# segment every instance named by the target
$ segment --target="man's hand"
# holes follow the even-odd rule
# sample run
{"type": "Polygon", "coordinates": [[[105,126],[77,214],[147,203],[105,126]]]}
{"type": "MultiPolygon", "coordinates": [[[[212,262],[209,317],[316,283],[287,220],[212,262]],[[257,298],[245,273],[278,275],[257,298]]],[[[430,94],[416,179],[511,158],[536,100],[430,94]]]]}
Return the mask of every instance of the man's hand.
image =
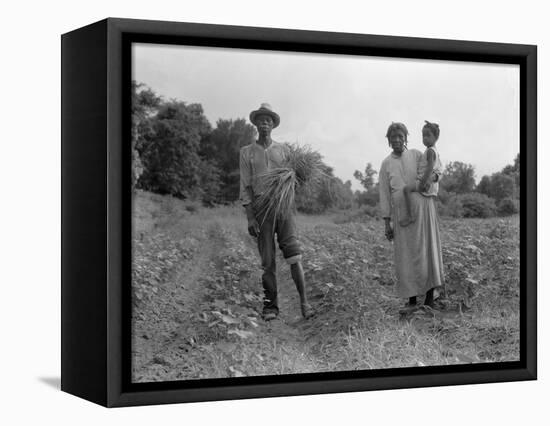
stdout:
{"type": "Polygon", "coordinates": [[[385,237],[389,240],[387,241],[392,241],[394,237],[394,232],[391,226],[389,218],[387,220],[385,217],[385,237]]]}
{"type": "Polygon", "coordinates": [[[256,218],[251,204],[249,204],[245,206],[248,222],[248,231],[250,235],[254,237],[258,237],[259,236],[260,228],[258,222],[256,218]]]}
{"type": "Polygon", "coordinates": [[[248,231],[251,236],[257,238],[259,235],[260,230],[259,225],[256,219],[254,218],[248,220],[248,231]]]}

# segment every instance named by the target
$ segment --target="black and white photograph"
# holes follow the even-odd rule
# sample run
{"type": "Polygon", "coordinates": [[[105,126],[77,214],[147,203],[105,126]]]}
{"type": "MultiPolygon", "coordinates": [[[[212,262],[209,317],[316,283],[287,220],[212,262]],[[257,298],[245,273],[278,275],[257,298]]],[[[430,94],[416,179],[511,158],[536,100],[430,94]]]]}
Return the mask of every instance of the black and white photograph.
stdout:
{"type": "Polygon", "coordinates": [[[511,64],[263,50],[133,42],[131,48],[132,108],[131,383],[143,383],[511,362],[520,361],[520,66],[511,64]]]}
{"type": "Polygon", "coordinates": [[[376,425],[538,425],[548,416],[547,396],[550,390],[550,310],[544,305],[550,296],[550,271],[544,266],[550,247],[549,145],[543,118],[550,115],[550,34],[543,2],[416,1],[368,2],[341,0],[336,2],[239,0],[46,2],[33,0],[3,4],[3,142],[2,277],[3,395],[2,424],[111,425],[151,426],[165,424],[247,426],[371,424],[376,425]]]}

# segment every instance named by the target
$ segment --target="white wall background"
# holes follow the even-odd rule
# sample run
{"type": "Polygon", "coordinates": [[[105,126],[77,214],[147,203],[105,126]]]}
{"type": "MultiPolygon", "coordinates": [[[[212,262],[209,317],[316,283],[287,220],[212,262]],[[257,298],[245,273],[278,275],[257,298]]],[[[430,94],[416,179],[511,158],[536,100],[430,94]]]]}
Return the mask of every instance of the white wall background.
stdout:
{"type": "Polygon", "coordinates": [[[550,273],[542,266],[548,254],[549,227],[544,219],[550,213],[547,193],[543,188],[549,181],[550,169],[544,166],[549,157],[543,126],[539,126],[539,264],[539,381],[530,382],[236,401],[107,410],[59,391],[60,360],[60,34],[109,16],[135,18],[394,35],[537,44],[539,49],[539,122],[544,123],[550,112],[547,78],[550,73],[550,33],[542,1],[505,2],[404,0],[366,2],[336,1],[326,5],[291,0],[267,1],[117,1],[97,0],[93,2],[43,1],[23,1],[2,4],[0,81],[2,85],[0,170],[3,193],[0,221],[1,230],[0,355],[0,423],[5,424],[115,424],[158,425],[167,423],[240,425],[329,424],[433,424],[456,425],[491,424],[542,424],[548,416],[547,393],[550,389],[548,366],[550,341],[547,328],[550,310],[544,304],[549,298],[550,273]]]}

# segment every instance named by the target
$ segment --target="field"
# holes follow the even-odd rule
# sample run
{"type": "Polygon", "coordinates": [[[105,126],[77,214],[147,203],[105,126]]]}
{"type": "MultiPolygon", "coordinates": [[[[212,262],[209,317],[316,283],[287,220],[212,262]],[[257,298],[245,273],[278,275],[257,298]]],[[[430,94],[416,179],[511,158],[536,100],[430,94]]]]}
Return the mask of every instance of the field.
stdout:
{"type": "Polygon", "coordinates": [[[298,297],[287,265],[279,257],[278,270],[280,317],[266,324],[260,317],[262,302],[261,272],[255,241],[246,231],[246,219],[241,206],[225,206],[207,209],[197,204],[145,192],[137,192],[134,199],[133,252],[132,381],[144,382],[402,367],[509,361],[519,360],[519,217],[484,219],[441,219],[441,229],[447,289],[446,296],[440,299],[437,310],[421,309],[406,317],[398,314],[405,301],[394,296],[392,244],[384,239],[382,221],[345,212],[336,212],[321,216],[298,215],[299,238],[304,250],[304,261],[309,297],[317,314],[306,321],[300,315],[298,297]]]}

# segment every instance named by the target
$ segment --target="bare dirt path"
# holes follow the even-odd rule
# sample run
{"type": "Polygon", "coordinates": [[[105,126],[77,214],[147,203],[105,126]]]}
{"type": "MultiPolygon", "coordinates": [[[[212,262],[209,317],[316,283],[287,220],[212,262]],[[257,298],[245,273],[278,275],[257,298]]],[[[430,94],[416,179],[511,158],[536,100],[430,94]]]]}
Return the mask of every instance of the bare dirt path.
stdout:
{"type": "MultiPolygon", "coordinates": [[[[193,230],[194,238],[198,239],[197,249],[191,258],[178,263],[171,277],[163,283],[165,291],[158,293],[155,302],[162,317],[156,321],[139,321],[134,342],[134,380],[139,381],[179,380],[187,378],[296,373],[303,373],[320,371],[320,361],[313,353],[308,343],[308,331],[313,320],[305,321],[301,315],[298,295],[290,274],[290,269],[279,255],[277,273],[279,292],[280,316],[275,320],[265,323],[261,318],[261,274],[255,241],[239,228],[225,229],[219,220],[206,220],[201,227],[193,230]],[[247,252],[247,259],[242,265],[234,261],[235,251],[247,252]],[[236,270],[238,279],[233,283],[239,291],[232,291],[226,284],[232,277],[232,269],[236,270]],[[237,347],[251,357],[244,359],[233,353],[237,347]],[[245,315],[238,314],[240,310],[246,311],[245,315]]],[[[174,224],[174,230],[187,226],[183,218],[182,223],[174,224]]],[[[183,237],[178,232],[171,236],[183,237]]]]}
{"type": "MultiPolygon", "coordinates": [[[[204,289],[201,285],[201,278],[205,271],[215,266],[215,253],[219,249],[220,241],[218,229],[220,224],[211,221],[204,229],[194,229],[192,241],[196,241],[196,250],[191,258],[183,259],[177,263],[170,277],[163,282],[163,292],[158,292],[155,300],[151,302],[157,309],[152,314],[159,312],[156,318],[149,314],[141,321],[136,322],[136,335],[134,341],[134,379],[141,381],[164,380],[167,373],[173,371],[173,366],[181,361],[181,354],[188,352],[193,342],[193,336],[186,326],[201,304],[204,296],[204,289]]],[[[189,238],[181,235],[178,231],[182,228],[175,223],[171,236],[177,238],[180,244],[185,245],[189,243],[189,238]]]]}

